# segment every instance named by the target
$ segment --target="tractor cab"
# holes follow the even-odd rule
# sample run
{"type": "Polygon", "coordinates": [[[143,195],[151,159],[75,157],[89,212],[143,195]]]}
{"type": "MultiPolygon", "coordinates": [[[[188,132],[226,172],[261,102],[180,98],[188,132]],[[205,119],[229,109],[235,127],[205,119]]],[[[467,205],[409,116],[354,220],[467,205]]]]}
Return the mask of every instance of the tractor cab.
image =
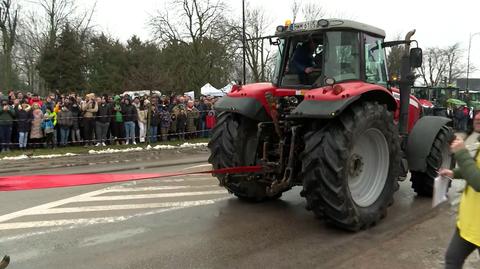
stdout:
{"type": "Polygon", "coordinates": [[[383,44],[385,32],[380,29],[360,23],[346,20],[319,20],[300,23],[291,23],[287,21],[285,26],[278,26],[276,30],[275,39],[270,42],[278,46],[278,50],[273,82],[277,87],[286,88],[317,88],[332,83],[337,83],[349,81],[362,81],[387,86],[386,56],[383,44]]]}

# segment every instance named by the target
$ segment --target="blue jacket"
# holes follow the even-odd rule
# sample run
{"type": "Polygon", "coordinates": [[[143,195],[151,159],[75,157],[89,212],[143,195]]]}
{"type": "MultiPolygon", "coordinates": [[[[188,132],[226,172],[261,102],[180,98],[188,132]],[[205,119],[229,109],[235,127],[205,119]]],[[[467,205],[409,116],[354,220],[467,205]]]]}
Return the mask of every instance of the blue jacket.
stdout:
{"type": "Polygon", "coordinates": [[[314,62],[312,54],[309,52],[308,43],[305,43],[298,47],[297,47],[290,63],[290,72],[298,74],[301,74],[305,72],[304,70],[308,67],[312,67],[314,66],[314,62]]]}

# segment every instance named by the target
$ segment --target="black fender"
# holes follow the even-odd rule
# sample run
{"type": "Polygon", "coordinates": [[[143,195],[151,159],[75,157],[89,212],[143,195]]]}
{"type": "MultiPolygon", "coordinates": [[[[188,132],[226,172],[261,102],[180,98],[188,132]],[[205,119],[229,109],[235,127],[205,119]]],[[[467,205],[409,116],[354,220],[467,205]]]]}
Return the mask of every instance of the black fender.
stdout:
{"type": "Polygon", "coordinates": [[[441,128],[451,122],[451,119],[443,117],[435,116],[424,116],[417,121],[409,135],[407,145],[406,153],[408,162],[409,170],[417,172],[425,172],[427,167],[426,162],[427,157],[431,150],[434,141],[441,128]]]}
{"type": "Polygon", "coordinates": [[[352,103],[360,98],[360,96],[353,96],[355,97],[345,98],[338,100],[333,101],[329,100],[305,100],[300,103],[292,112],[288,118],[309,118],[328,119],[336,117],[339,114],[347,107],[352,103]]]}
{"type": "Polygon", "coordinates": [[[376,101],[387,106],[388,110],[395,111],[396,107],[396,102],[393,96],[383,91],[376,90],[372,90],[363,93],[363,94],[344,98],[337,100],[305,100],[298,105],[291,113],[290,118],[306,118],[329,119],[333,118],[337,116],[354,102],[371,101],[376,101]]]}
{"type": "Polygon", "coordinates": [[[227,111],[240,114],[254,120],[261,121],[271,121],[271,119],[266,112],[264,107],[261,102],[254,98],[246,97],[234,97],[224,96],[215,103],[214,107],[216,111],[221,112],[227,111]]]}

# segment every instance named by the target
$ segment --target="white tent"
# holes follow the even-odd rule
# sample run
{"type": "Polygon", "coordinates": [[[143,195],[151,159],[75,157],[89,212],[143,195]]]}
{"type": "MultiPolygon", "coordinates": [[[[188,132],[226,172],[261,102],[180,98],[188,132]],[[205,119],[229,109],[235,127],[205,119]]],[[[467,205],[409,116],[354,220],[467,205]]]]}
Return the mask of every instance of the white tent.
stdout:
{"type": "Polygon", "coordinates": [[[184,95],[190,96],[192,99],[195,99],[195,96],[194,91],[192,91],[184,93],[184,95]]]}
{"type": "Polygon", "coordinates": [[[225,86],[221,89],[219,90],[225,93],[226,94],[230,92],[232,88],[233,84],[234,85],[236,84],[233,82],[231,82],[225,86]]]}
{"type": "Polygon", "coordinates": [[[214,87],[209,83],[206,83],[201,89],[201,94],[203,95],[218,96],[220,97],[225,95],[227,93],[222,92],[222,91],[217,89],[214,87]]]}

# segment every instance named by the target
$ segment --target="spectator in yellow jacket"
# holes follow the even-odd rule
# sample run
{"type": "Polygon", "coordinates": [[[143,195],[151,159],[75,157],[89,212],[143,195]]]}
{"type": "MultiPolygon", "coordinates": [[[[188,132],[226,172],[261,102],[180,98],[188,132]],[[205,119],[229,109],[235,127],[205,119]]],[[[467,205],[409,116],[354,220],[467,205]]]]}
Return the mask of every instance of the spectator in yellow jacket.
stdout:
{"type": "MultiPolygon", "coordinates": [[[[480,252],[480,170],[480,160],[478,150],[473,159],[466,147],[462,138],[456,138],[451,144],[450,148],[458,164],[458,168],[453,170],[445,169],[440,169],[439,174],[453,178],[461,178],[466,180],[467,185],[462,195],[459,210],[455,231],[446,253],[446,269],[462,268],[465,260],[472,252],[476,250],[480,252]]],[[[480,119],[476,119],[478,122],[480,119]]]]}

